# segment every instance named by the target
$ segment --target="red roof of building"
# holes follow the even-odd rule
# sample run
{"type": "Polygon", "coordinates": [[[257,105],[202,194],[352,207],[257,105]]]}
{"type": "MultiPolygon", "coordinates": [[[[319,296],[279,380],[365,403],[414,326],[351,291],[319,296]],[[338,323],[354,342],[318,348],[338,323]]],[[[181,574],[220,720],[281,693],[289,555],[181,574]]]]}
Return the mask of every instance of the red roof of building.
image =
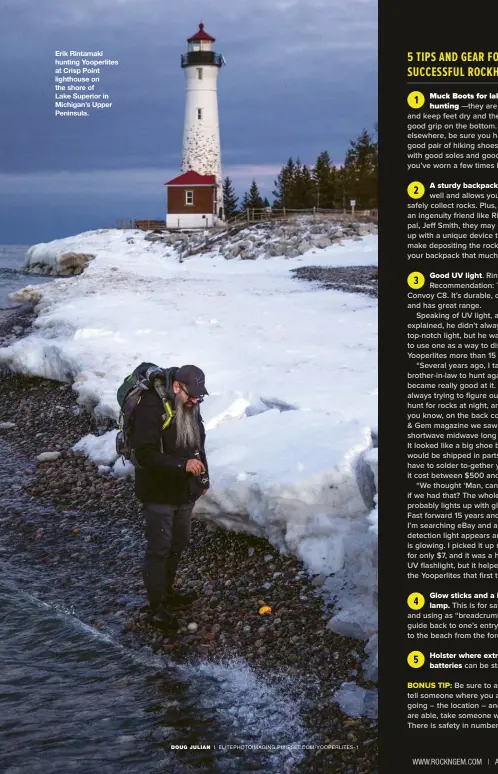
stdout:
{"type": "Polygon", "coordinates": [[[165,183],[166,186],[175,185],[181,186],[185,185],[196,186],[202,185],[206,186],[211,185],[216,185],[216,179],[215,175],[202,175],[193,170],[189,170],[189,171],[165,183]]]}
{"type": "Polygon", "coordinates": [[[204,31],[204,24],[201,22],[199,25],[199,31],[194,34],[193,36],[188,39],[188,42],[199,40],[205,40],[213,42],[217,40],[204,31]]]}

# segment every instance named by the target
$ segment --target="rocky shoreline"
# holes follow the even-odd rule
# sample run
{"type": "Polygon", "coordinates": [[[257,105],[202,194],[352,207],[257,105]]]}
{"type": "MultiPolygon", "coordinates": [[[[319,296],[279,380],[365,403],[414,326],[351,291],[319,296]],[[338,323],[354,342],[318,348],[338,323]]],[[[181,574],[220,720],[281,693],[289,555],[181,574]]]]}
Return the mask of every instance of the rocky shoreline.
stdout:
{"type": "Polygon", "coordinates": [[[347,292],[360,293],[377,298],[378,296],[378,271],[376,267],[372,266],[338,267],[304,266],[292,270],[295,277],[304,280],[318,282],[322,288],[339,290],[347,292]]]}
{"type": "MultiPolygon", "coordinates": [[[[51,517],[42,525],[31,523],[29,512],[18,513],[11,525],[17,538],[16,550],[29,552],[30,562],[66,568],[66,579],[60,586],[69,593],[80,563],[92,566],[96,578],[109,578],[96,595],[103,613],[111,607],[119,619],[120,636],[130,648],[147,644],[154,650],[182,663],[197,658],[216,662],[240,656],[258,673],[265,677],[273,669],[285,671],[304,693],[303,722],[315,745],[332,745],[330,749],[309,749],[295,772],[310,774],[337,771],[346,774],[374,774],[377,769],[377,725],[374,719],[345,716],[332,697],[343,682],[356,683],[367,689],[376,687],[362,680],[361,664],[365,656],[361,642],[337,635],[325,627],[332,614],[326,610],[319,591],[324,577],[310,578],[297,558],[280,555],[266,540],[226,531],[203,520],[193,519],[192,539],[180,565],[180,584],[197,590],[200,598],[180,616],[181,628],[175,636],[165,637],[146,624],[143,606],[147,603],[140,574],[144,544],[139,502],[134,498],[132,481],[99,474],[96,465],[70,449],[84,434],[101,432],[92,416],[77,406],[71,386],[40,379],[3,374],[0,383],[0,433],[33,468],[23,495],[50,507],[51,517]],[[59,453],[56,460],[36,463],[36,456],[47,451],[59,453]],[[272,607],[272,615],[258,615],[262,603],[272,607]]],[[[25,306],[0,322],[0,345],[8,344],[12,336],[28,333],[32,320],[32,309],[25,306]]],[[[95,620],[86,622],[98,628],[102,625],[97,611],[95,620]]]]}
{"type": "MultiPolygon", "coordinates": [[[[249,224],[243,222],[236,226],[210,232],[199,231],[191,232],[167,231],[159,232],[128,229],[123,232],[129,245],[142,244],[146,250],[153,244],[175,251],[180,263],[194,256],[202,254],[216,254],[227,260],[268,260],[276,257],[297,258],[311,251],[316,254],[333,245],[343,245],[351,240],[359,242],[364,238],[378,233],[376,218],[368,217],[359,218],[348,215],[336,215],[331,217],[321,216],[299,216],[272,222],[265,221],[249,224]]],[[[34,246],[27,251],[25,269],[28,273],[54,277],[69,277],[82,274],[97,255],[93,252],[77,252],[71,250],[67,240],[56,240],[48,245],[34,246]]],[[[100,229],[95,235],[104,234],[111,229],[100,229]]],[[[73,247],[82,248],[73,241],[73,247]]]]}

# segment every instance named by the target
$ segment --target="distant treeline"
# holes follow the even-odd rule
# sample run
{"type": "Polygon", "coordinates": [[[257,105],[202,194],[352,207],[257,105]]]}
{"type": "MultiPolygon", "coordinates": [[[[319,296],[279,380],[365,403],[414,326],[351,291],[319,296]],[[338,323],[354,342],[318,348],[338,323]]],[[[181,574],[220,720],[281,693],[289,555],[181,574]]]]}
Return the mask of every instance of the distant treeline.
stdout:
{"type": "Polygon", "coordinates": [[[357,210],[376,209],[378,204],[378,154],[377,125],[372,135],[365,128],[355,141],[351,141],[342,166],[338,167],[332,162],[327,151],[320,153],[313,167],[301,163],[299,158],[290,158],[280,172],[274,183],[273,200],[271,204],[266,197],[261,197],[257,182],[253,180],[249,190],[244,195],[239,205],[239,199],[236,195],[230,178],[226,176],[223,186],[225,214],[229,218],[249,208],[258,209],[271,206],[276,208],[305,209],[316,207],[327,209],[338,209],[349,208],[351,199],[355,201],[357,210]]]}

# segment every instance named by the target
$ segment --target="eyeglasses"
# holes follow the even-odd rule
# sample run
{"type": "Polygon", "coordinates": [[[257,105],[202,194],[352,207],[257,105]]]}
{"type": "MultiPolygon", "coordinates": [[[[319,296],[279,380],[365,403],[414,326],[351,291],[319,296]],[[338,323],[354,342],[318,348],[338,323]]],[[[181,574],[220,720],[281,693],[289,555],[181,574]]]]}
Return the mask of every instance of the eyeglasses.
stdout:
{"type": "Polygon", "coordinates": [[[204,398],[204,396],[203,395],[199,396],[191,396],[183,384],[179,383],[181,388],[190,400],[192,400],[199,404],[203,402],[204,398]]]}

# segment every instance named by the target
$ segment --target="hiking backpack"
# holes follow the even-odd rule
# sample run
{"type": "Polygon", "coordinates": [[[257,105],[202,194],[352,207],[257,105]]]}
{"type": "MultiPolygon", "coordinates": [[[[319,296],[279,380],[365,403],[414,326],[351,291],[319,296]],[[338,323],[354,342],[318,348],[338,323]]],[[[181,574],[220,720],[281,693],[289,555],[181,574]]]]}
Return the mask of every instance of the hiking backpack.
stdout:
{"type": "Polygon", "coordinates": [[[176,372],[176,368],[163,369],[151,363],[141,363],[122,383],[117,392],[117,398],[120,409],[118,424],[118,432],[116,438],[116,451],[123,461],[130,460],[135,467],[139,467],[134,454],[132,440],[135,411],[142,398],[145,391],[154,390],[159,395],[165,410],[162,427],[163,430],[171,423],[173,416],[172,410],[168,400],[168,395],[172,382],[172,372],[176,372]]]}

